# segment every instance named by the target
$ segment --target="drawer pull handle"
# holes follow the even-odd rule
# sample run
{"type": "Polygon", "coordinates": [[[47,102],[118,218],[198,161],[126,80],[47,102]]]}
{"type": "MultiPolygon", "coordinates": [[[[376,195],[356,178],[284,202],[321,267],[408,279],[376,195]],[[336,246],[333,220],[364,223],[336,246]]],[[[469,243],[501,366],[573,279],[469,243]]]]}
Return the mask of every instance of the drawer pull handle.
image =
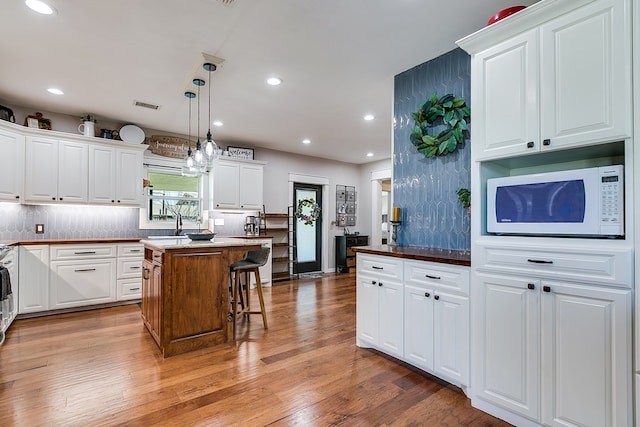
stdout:
{"type": "Polygon", "coordinates": [[[553,264],[553,261],[551,260],[547,260],[531,259],[527,259],[527,261],[531,263],[544,264],[553,264]]]}
{"type": "Polygon", "coordinates": [[[130,269],[139,269],[142,267],[138,266],[131,266],[130,269]]]}
{"type": "Polygon", "coordinates": [[[441,278],[442,277],[436,276],[434,276],[432,275],[427,274],[424,276],[430,279],[440,280],[441,278]]]}
{"type": "Polygon", "coordinates": [[[543,286],[543,291],[549,293],[547,292],[551,292],[551,290],[550,286],[543,286]]]}
{"type": "Polygon", "coordinates": [[[134,288],[130,288],[130,291],[137,291],[141,289],[138,287],[134,288]]]}
{"type": "Polygon", "coordinates": [[[429,292],[425,292],[425,297],[429,298],[430,297],[430,293],[429,292]]]}
{"type": "Polygon", "coordinates": [[[11,263],[12,265],[12,261],[5,261],[2,263],[6,266],[10,265],[11,263]]]}
{"type": "Polygon", "coordinates": [[[86,269],[76,269],[73,271],[78,272],[87,272],[96,271],[96,268],[88,268],[86,269]]]}
{"type": "Polygon", "coordinates": [[[379,270],[383,270],[383,267],[375,266],[375,265],[371,267],[374,269],[379,270]]]}
{"type": "Polygon", "coordinates": [[[142,251],[139,249],[133,249],[129,251],[132,253],[137,253],[142,251]]]}
{"type": "Polygon", "coordinates": [[[527,286],[529,290],[535,290],[535,285],[533,283],[529,283],[527,286]]]}
{"type": "Polygon", "coordinates": [[[75,255],[81,255],[96,254],[96,251],[81,251],[77,252],[74,252],[75,255]]]}

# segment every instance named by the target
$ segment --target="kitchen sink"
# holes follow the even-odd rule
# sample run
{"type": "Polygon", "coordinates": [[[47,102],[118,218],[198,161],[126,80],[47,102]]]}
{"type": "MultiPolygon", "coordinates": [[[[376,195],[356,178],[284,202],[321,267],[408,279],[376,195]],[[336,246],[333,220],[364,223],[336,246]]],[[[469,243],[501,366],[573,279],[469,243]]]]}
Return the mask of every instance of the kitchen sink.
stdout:
{"type": "Polygon", "coordinates": [[[164,236],[148,236],[147,239],[152,240],[157,240],[162,239],[166,240],[183,239],[188,239],[188,236],[181,235],[179,236],[166,236],[162,235],[164,236]]]}

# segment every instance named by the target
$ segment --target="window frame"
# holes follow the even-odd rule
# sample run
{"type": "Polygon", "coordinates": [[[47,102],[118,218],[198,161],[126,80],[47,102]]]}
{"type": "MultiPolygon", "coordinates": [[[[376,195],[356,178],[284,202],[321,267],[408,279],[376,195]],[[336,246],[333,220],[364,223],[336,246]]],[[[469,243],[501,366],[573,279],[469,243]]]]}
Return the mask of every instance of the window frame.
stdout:
{"type": "MultiPolygon", "coordinates": [[[[143,202],[139,210],[139,228],[144,229],[163,230],[161,229],[172,230],[176,230],[176,225],[174,221],[152,221],[148,220],[148,204],[150,197],[146,190],[143,198],[143,202]]],[[[148,179],[148,173],[156,173],[177,175],[181,175],[182,161],[166,160],[164,161],[155,161],[152,163],[144,163],[144,178],[148,179]]],[[[199,213],[199,217],[201,221],[205,210],[205,187],[206,175],[198,176],[198,198],[200,206],[199,213]]],[[[187,221],[183,219],[183,230],[194,229],[198,229],[198,223],[194,221],[187,221]]],[[[165,198],[164,195],[156,198],[158,199],[165,198]]],[[[202,223],[199,227],[202,228],[202,223]]]]}

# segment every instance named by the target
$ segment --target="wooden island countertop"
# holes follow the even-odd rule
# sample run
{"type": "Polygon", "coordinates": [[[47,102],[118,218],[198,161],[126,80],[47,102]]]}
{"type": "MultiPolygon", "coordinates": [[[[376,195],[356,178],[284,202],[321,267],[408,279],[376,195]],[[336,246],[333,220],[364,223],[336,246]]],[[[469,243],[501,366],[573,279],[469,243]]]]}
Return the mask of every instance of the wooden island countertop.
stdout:
{"type": "Polygon", "coordinates": [[[228,318],[230,306],[229,299],[229,265],[241,259],[247,251],[260,249],[261,245],[253,239],[217,237],[210,241],[195,241],[173,238],[140,240],[144,247],[142,298],[142,318],[146,327],[162,352],[163,358],[202,348],[227,343],[231,338],[231,324],[228,318]]]}

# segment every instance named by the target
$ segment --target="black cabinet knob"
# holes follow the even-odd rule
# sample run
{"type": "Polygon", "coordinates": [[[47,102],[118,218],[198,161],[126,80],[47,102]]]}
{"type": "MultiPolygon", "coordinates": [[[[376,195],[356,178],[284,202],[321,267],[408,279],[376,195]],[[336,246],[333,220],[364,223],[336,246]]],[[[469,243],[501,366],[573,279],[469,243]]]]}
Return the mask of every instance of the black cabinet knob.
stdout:
{"type": "Polygon", "coordinates": [[[379,287],[382,287],[383,285],[382,281],[381,283],[380,281],[378,284],[379,287]]]}
{"type": "Polygon", "coordinates": [[[56,198],[54,197],[52,197],[52,200],[56,200],[56,198]]]}
{"type": "Polygon", "coordinates": [[[425,292],[425,297],[429,298],[430,297],[430,293],[429,292],[425,292]]]}
{"type": "Polygon", "coordinates": [[[439,300],[440,299],[439,295],[435,295],[434,298],[435,300],[439,300]]]}
{"type": "Polygon", "coordinates": [[[18,195],[16,195],[15,198],[18,199],[21,197],[18,195]]]}
{"type": "Polygon", "coordinates": [[[551,140],[549,139],[544,139],[543,141],[543,145],[545,146],[549,146],[551,144],[551,140]]]}
{"type": "Polygon", "coordinates": [[[62,201],[63,199],[64,198],[60,197],[59,200],[62,201]]]}
{"type": "Polygon", "coordinates": [[[551,290],[550,286],[543,286],[543,291],[546,292],[551,292],[551,290]]]}
{"type": "Polygon", "coordinates": [[[529,283],[527,286],[529,290],[533,290],[535,289],[535,285],[533,283],[529,283]]]}
{"type": "Polygon", "coordinates": [[[378,283],[376,281],[372,280],[371,283],[372,285],[376,285],[378,283]]]}
{"type": "Polygon", "coordinates": [[[527,143],[527,148],[533,148],[534,146],[534,142],[532,141],[528,142],[527,143]]]}

